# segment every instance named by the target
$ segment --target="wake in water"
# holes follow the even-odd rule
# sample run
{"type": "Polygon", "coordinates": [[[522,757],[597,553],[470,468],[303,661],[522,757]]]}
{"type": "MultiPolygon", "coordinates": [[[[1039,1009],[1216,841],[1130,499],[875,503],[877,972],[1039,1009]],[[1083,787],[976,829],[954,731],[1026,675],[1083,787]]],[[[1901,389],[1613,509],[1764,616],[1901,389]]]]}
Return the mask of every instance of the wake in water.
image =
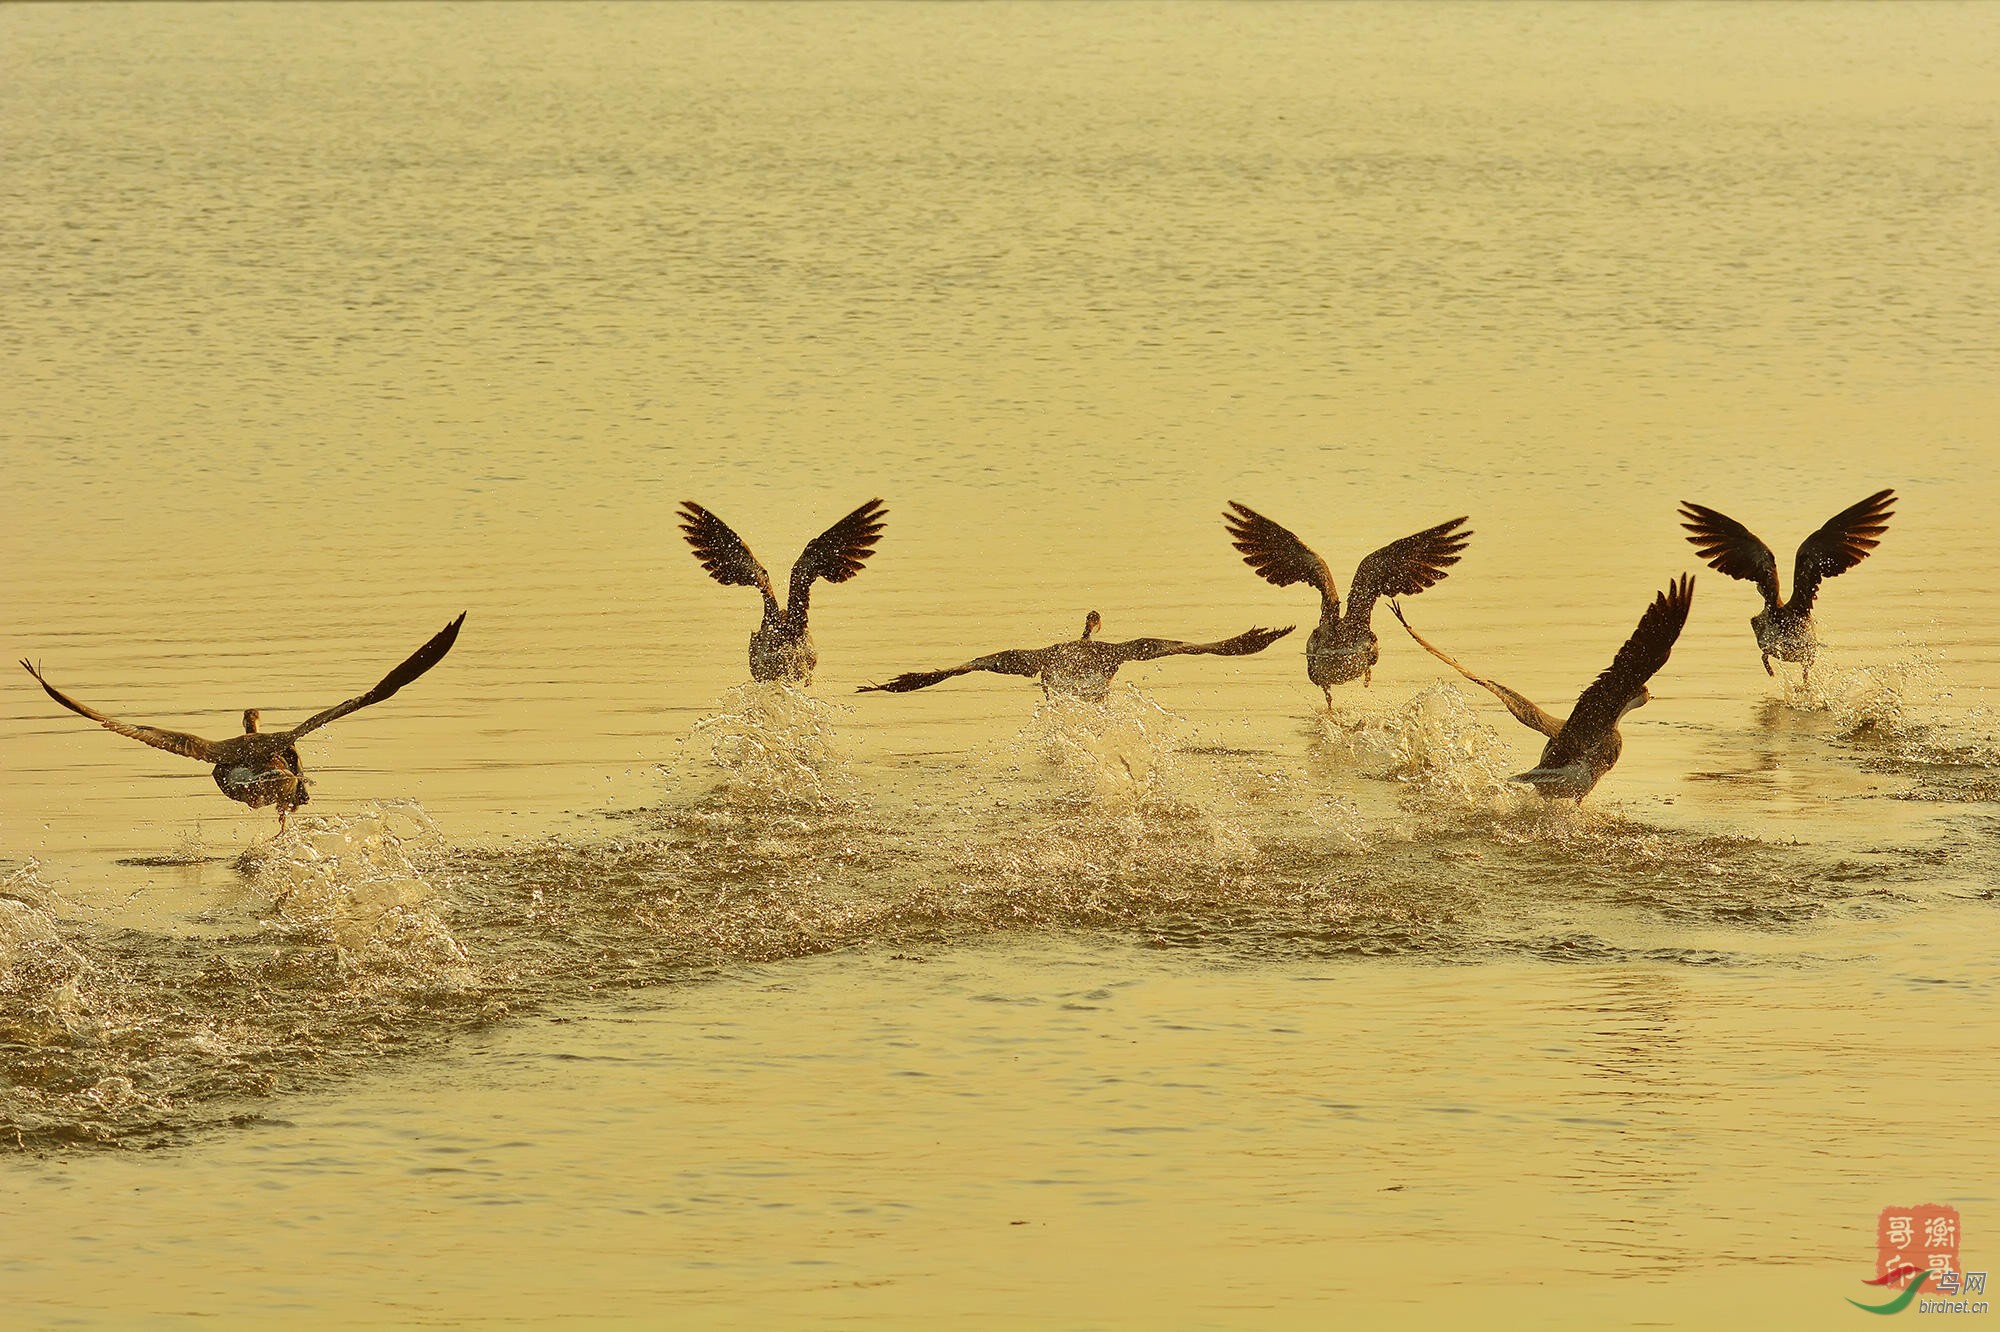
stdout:
{"type": "Polygon", "coordinates": [[[32,866],[16,872],[0,897],[0,1031],[5,1037],[6,1076],[0,1079],[0,1137],[20,1144],[93,1143],[142,1145],[243,1115],[252,1101],[321,1083],[377,1059],[387,1050],[429,1048],[465,1022],[485,1020],[472,963],[444,923],[444,894],[430,877],[443,841],[416,806],[394,806],[347,818],[298,819],[287,834],[258,848],[244,863],[247,919],[235,933],[190,937],[97,927],[55,915],[55,897],[32,866]]]}
{"type": "MultiPolygon", "coordinates": [[[[32,864],[0,881],[0,1142],[148,1145],[267,1112],[276,1098],[448,1042],[458,1030],[617,988],[667,986],[834,950],[954,948],[1021,931],[1091,931],[1214,955],[1397,959],[1411,963],[1475,963],[1495,957],[1698,966],[1807,961],[1819,922],[1889,918],[1921,907],[1924,894],[1993,879],[1991,843],[1895,848],[1845,858],[1777,840],[1680,832],[1538,796],[1503,780],[1518,758],[1461,691],[1440,682],[1394,709],[1321,727],[1303,757],[1205,743],[1199,727],[1126,687],[1102,705],[1048,699],[1016,736],[957,764],[938,762],[914,795],[861,790],[839,731],[846,710],[781,685],[744,685],[694,728],[660,806],[616,816],[608,836],[496,848],[455,847],[413,803],[305,819],[237,861],[243,892],[199,937],[102,927],[66,906],[32,864]]],[[[1873,705],[1874,726],[1832,732],[1829,741],[1908,757],[1922,723],[1873,705]]]]}
{"type": "Polygon", "coordinates": [[[1953,697],[1939,649],[1913,647],[1892,661],[1849,667],[1823,656],[1810,683],[1787,674],[1783,697],[1766,702],[1758,721],[1768,730],[1785,730],[1798,720],[1824,719],[1827,741],[1853,756],[1862,770],[1892,776],[1909,784],[1893,798],[1932,803],[2000,803],[2000,727],[1987,709],[1971,709],[1947,721],[1945,705],[1953,697]]]}

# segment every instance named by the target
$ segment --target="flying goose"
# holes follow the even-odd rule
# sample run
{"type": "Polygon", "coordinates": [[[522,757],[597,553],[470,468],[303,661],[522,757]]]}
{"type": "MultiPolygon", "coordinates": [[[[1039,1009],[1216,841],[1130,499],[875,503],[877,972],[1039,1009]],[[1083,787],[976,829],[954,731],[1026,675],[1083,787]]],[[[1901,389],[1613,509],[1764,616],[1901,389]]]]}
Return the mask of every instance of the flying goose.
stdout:
{"type": "Polygon", "coordinates": [[[1367,686],[1379,657],[1378,640],[1371,627],[1372,610],[1377,597],[1416,595],[1445,578],[1473,533],[1460,529],[1468,519],[1462,516],[1385,545],[1362,559],[1351,580],[1346,615],[1328,565],[1290,530],[1233,500],[1223,518],[1235,546],[1253,570],[1277,587],[1306,582],[1321,594],[1321,618],[1307,640],[1305,652],[1309,678],[1323,689],[1331,708],[1333,685],[1360,679],[1367,686]]]}
{"type": "Polygon", "coordinates": [[[993,653],[945,670],[905,673],[879,685],[862,686],[858,691],[911,692],[969,672],[984,671],[1034,678],[1038,677],[1046,695],[1064,695],[1095,702],[1105,699],[1117,670],[1126,663],[1179,655],[1241,656],[1259,652],[1294,629],[1253,628],[1230,639],[1211,643],[1194,643],[1158,638],[1145,638],[1116,643],[1099,641],[1094,638],[1102,623],[1098,611],[1090,611],[1080,637],[1037,649],[1019,649],[993,653]]]}
{"type": "Polygon", "coordinates": [[[307,781],[295,746],[299,738],[357,710],[385,700],[435,666],[451,650],[465,617],[463,612],[367,692],[318,713],[288,731],[259,732],[259,710],[247,709],[242,713],[243,734],[215,742],[191,734],[120,721],[73,700],[50,684],[37,666],[23,659],[20,663],[56,702],[116,733],[169,752],[212,764],[214,781],[226,796],[254,808],[276,805],[281,833],[290,811],[308,803],[307,781]]]}
{"type": "Polygon", "coordinates": [[[748,642],[752,679],[809,685],[818,657],[808,629],[809,593],[814,580],[822,578],[833,583],[845,582],[859,572],[879,541],[886,511],[880,499],[871,499],[809,542],[791,570],[787,604],[781,608],[774,594],[769,575],[741,538],[718,517],[693,501],[684,501],[678,514],[683,534],[698,561],[719,584],[755,586],[763,598],[763,618],[748,642]]]}
{"type": "Polygon", "coordinates": [[[1692,598],[1692,578],[1685,574],[1656,596],[1611,664],[1581,694],[1567,719],[1556,718],[1510,687],[1476,675],[1422,637],[1406,620],[1397,602],[1390,602],[1391,609],[1415,642],[1470,681],[1492,692],[1520,722],[1549,738],[1535,768],[1510,778],[1533,785],[1541,796],[1552,798],[1573,798],[1580,803],[1617,761],[1623,747],[1618,725],[1625,714],[1651,700],[1646,682],[1664,665],[1686,621],[1692,598]]]}
{"type": "Polygon", "coordinates": [[[1852,569],[1877,546],[1893,513],[1894,489],[1883,489],[1834,516],[1801,543],[1795,556],[1793,591],[1789,602],[1780,602],[1777,565],[1771,549],[1743,525],[1711,508],[1684,501],[1679,514],[1699,555],[1720,573],[1755,583],[1763,598],[1764,608],[1750,619],[1766,673],[1773,676],[1772,657],[1802,665],[1802,680],[1807,679],[1818,647],[1811,612],[1821,580],[1852,569]]]}

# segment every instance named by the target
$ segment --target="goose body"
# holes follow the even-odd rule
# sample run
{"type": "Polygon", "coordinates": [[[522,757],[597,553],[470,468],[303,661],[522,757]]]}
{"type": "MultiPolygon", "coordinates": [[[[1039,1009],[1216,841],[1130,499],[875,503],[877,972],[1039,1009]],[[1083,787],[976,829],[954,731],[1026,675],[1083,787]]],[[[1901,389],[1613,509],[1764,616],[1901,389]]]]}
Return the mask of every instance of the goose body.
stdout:
{"type": "Polygon", "coordinates": [[[24,660],[20,663],[55,702],[113,732],[163,750],[210,764],[215,785],[227,796],[254,809],[276,806],[281,830],[290,811],[308,802],[309,792],[296,744],[301,737],[361,708],[383,701],[436,665],[452,648],[465,617],[462,613],[367,692],[324,710],[289,730],[266,732],[259,729],[260,712],[247,708],[242,715],[243,733],[216,742],[187,733],[117,720],[75,701],[48,682],[38,667],[24,660]]]}
{"type": "Polygon", "coordinates": [[[1791,598],[1781,600],[1776,559],[1769,547],[1742,524],[1716,510],[1684,501],[1680,513],[1690,542],[1709,565],[1730,577],[1752,582],[1762,595],[1763,607],[1750,620],[1766,675],[1773,675],[1772,658],[1798,664],[1807,677],[1819,644],[1811,612],[1822,579],[1842,574],[1868,556],[1885,532],[1896,498],[1893,489],[1883,489],[1836,515],[1803,540],[1796,553],[1791,598]]]}
{"type": "Polygon", "coordinates": [[[879,540],[886,511],[879,498],[866,502],[809,542],[792,568],[786,604],[777,602],[769,575],[741,538],[718,517],[693,501],[683,501],[679,515],[682,531],[699,562],[719,584],[752,586],[761,593],[764,615],[749,640],[749,662],[753,680],[809,685],[819,659],[808,626],[810,589],[813,581],[845,582],[861,570],[879,540]]]}
{"type": "Polygon", "coordinates": [[[1686,621],[1692,598],[1693,578],[1683,575],[1654,597],[1611,665],[1585,689],[1567,718],[1555,717],[1515,690],[1473,673],[1422,637],[1408,622],[1398,604],[1391,602],[1392,611],[1416,643],[1467,679],[1494,694],[1521,723],[1548,738],[1535,767],[1510,778],[1533,786],[1543,797],[1573,799],[1580,802],[1615,765],[1623,751],[1619,723],[1626,714],[1651,700],[1647,682],[1665,663],[1686,621]]]}
{"type": "Polygon", "coordinates": [[[1380,656],[1379,641],[1372,629],[1372,609],[1379,597],[1416,595],[1444,579],[1473,533],[1463,529],[1463,516],[1395,541],[1367,555],[1355,569],[1345,609],[1328,565],[1291,531],[1242,504],[1232,501],[1223,518],[1233,544],[1253,570],[1277,587],[1306,582],[1321,595],[1321,618],[1307,639],[1305,652],[1308,678],[1324,690],[1330,708],[1333,686],[1359,679],[1367,686],[1380,656]]]}
{"type": "Polygon", "coordinates": [[[969,672],[984,671],[1038,679],[1046,695],[1062,695],[1100,703],[1108,696],[1110,685],[1119,668],[1126,663],[1179,655],[1241,656],[1259,652],[1295,629],[1254,628],[1232,638],[1207,644],[1147,637],[1123,642],[1105,642],[1094,637],[1101,626],[1101,616],[1094,610],[1087,615],[1081,636],[1038,649],[1019,649],[993,653],[944,670],[905,673],[879,685],[862,686],[858,692],[911,692],[969,672]]]}

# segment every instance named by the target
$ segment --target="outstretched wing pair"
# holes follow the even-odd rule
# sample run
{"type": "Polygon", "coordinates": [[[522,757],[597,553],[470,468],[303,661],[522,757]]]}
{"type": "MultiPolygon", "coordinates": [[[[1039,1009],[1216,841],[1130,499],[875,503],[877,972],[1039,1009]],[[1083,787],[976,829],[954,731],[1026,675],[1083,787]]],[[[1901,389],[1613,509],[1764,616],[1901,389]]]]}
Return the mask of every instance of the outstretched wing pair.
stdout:
{"type": "MultiPolygon", "coordinates": [[[[799,606],[814,579],[840,584],[854,577],[873,553],[883,531],[886,509],[880,499],[872,499],[852,511],[807,544],[792,568],[788,591],[788,605],[799,606]]],[[[775,600],[769,575],[740,536],[712,512],[692,501],[683,501],[679,515],[682,532],[699,562],[719,584],[755,586],[767,599],[775,600]]]]}
{"type": "MultiPolygon", "coordinates": [[[[1445,578],[1450,567],[1459,561],[1472,532],[1462,529],[1468,519],[1462,516],[1384,545],[1361,560],[1350,583],[1346,618],[1366,622],[1378,597],[1417,595],[1445,578]]],[[[1224,520],[1233,544],[1254,571],[1279,588],[1305,582],[1318,591],[1335,618],[1342,617],[1341,598],[1327,563],[1290,530],[1240,503],[1231,501],[1224,520]]]]}
{"type": "MultiPolygon", "coordinates": [[[[1180,655],[1237,656],[1255,654],[1295,629],[1295,625],[1279,629],[1258,627],[1219,642],[1195,643],[1154,637],[1092,644],[1113,670],[1126,663],[1180,655]]],[[[989,654],[948,669],[924,672],[907,672],[881,684],[860,687],[857,692],[912,692],[960,675],[981,671],[1039,679],[1052,665],[1059,651],[1073,646],[1075,640],[1038,649],[1016,649],[989,654]]]]}
{"type": "MultiPolygon", "coordinates": [[[[288,731],[271,733],[274,741],[281,737],[291,742],[359,709],[384,701],[437,665],[453,647],[466,615],[462,613],[368,691],[311,716],[288,731]]],[[[118,720],[74,700],[47,681],[39,668],[24,659],[20,663],[56,702],[116,733],[168,752],[209,763],[222,761],[222,743],[188,733],[118,720]]]]}
{"type": "Polygon", "coordinates": [[[1822,580],[1851,570],[1878,545],[1893,514],[1894,489],[1883,489],[1840,512],[1803,540],[1796,552],[1792,596],[1788,603],[1780,601],[1777,562],[1769,546],[1742,524],[1712,508],[1683,501],[1681,516],[1699,555],[1720,573],[1754,583],[1769,608],[1810,609],[1822,580]]]}

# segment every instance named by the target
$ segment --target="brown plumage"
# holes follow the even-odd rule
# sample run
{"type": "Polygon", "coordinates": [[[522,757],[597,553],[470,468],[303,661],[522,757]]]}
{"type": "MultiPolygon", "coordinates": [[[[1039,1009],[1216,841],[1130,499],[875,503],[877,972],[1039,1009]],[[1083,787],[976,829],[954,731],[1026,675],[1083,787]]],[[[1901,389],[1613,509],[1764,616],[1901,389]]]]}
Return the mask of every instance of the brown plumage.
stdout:
{"type": "Polygon", "coordinates": [[[1805,539],[1796,550],[1792,596],[1781,601],[1776,558],[1770,548],[1742,524],[1713,509],[1683,501],[1679,516],[1700,556],[1720,573],[1755,584],[1763,598],[1763,609],[1750,619],[1765,671],[1774,675],[1771,658],[1800,663],[1807,678],[1818,644],[1811,612],[1821,581],[1852,569],[1878,545],[1893,511],[1895,491],[1886,488],[1840,512],[1805,539]]]}
{"type": "Polygon", "coordinates": [[[1546,798],[1573,798],[1580,802],[1615,764],[1623,750],[1618,725],[1624,714],[1650,701],[1647,682],[1665,664],[1685,624],[1692,601],[1692,578],[1684,574],[1653,599],[1610,665],[1583,691],[1567,719],[1556,718],[1513,689],[1475,674],[1423,638],[1409,623],[1398,605],[1391,601],[1391,610],[1418,644],[1470,681],[1492,692],[1521,723],[1549,738],[1535,767],[1510,779],[1531,784],[1546,798]]]}
{"type": "Polygon", "coordinates": [[[809,685],[818,657],[808,629],[809,593],[815,579],[841,584],[860,572],[880,538],[886,511],[880,499],[871,499],[809,542],[792,568],[786,605],[779,606],[768,574],[744,541],[718,517],[693,501],[684,501],[678,515],[684,536],[700,564],[720,584],[756,587],[763,599],[763,618],[748,644],[752,679],[809,685]]]}
{"type": "Polygon", "coordinates": [[[1233,544],[1254,571],[1279,588],[1303,582],[1320,592],[1322,617],[1307,640],[1305,652],[1309,678],[1324,690],[1330,708],[1333,685],[1359,679],[1367,686],[1379,657],[1379,642],[1371,627],[1372,607],[1380,596],[1414,596],[1446,578],[1473,533],[1461,527],[1468,520],[1462,516],[1389,543],[1366,556],[1355,570],[1344,615],[1338,590],[1328,565],[1290,530],[1233,500],[1223,518],[1233,544]]]}
{"type": "Polygon", "coordinates": [[[38,667],[23,659],[20,663],[57,703],[113,732],[166,751],[213,765],[212,776],[224,794],[253,808],[276,805],[281,831],[291,810],[309,802],[306,780],[295,745],[299,738],[355,711],[387,699],[439,663],[453,646],[465,616],[463,612],[368,691],[316,714],[287,731],[259,732],[259,712],[253,708],[243,712],[244,733],[215,742],[187,733],[117,720],[72,699],[48,682],[38,667]]]}
{"type": "Polygon", "coordinates": [[[1254,628],[1232,638],[1212,643],[1194,643],[1158,638],[1145,638],[1115,643],[1097,641],[1094,636],[1102,624],[1100,615],[1094,610],[1087,615],[1081,637],[1037,649],[1010,650],[987,655],[944,670],[904,673],[882,684],[861,687],[858,691],[911,692],[975,670],[1039,679],[1045,694],[1059,694],[1102,702],[1118,669],[1125,663],[1178,655],[1240,656],[1258,652],[1295,629],[1254,628]]]}

